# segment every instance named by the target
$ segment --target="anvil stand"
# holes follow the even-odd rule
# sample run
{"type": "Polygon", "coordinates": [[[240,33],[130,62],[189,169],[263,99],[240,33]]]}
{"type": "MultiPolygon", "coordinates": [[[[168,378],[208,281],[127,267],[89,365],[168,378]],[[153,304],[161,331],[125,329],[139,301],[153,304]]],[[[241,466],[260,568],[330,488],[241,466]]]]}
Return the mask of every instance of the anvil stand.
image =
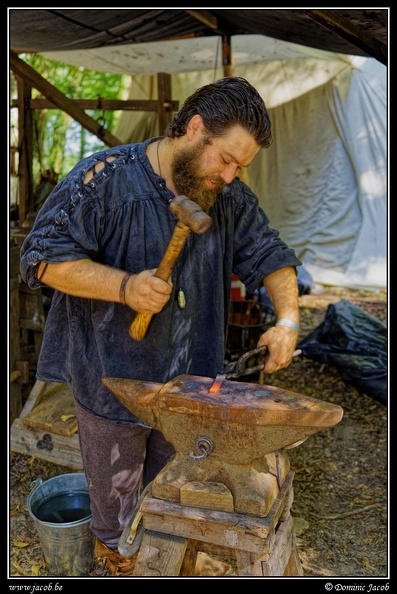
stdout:
{"type": "Polygon", "coordinates": [[[131,526],[125,529],[117,547],[121,554],[128,557],[138,554],[133,576],[193,576],[198,551],[230,558],[236,561],[239,576],[302,576],[303,572],[298,555],[292,518],[290,512],[293,501],[293,473],[285,451],[302,443],[308,436],[339,423],[344,413],[340,406],[270,386],[228,381],[222,382],[221,389],[213,394],[214,379],[197,376],[181,375],[164,384],[121,378],[103,378],[103,382],[128,409],[150,426],[160,430],[173,445],[176,453],[154,480],[148,493],[144,492],[131,526]],[[134,542],[135,534],[143,535],[140,544],[138,536],[134,542]],[[136,531],[141,520],[143,527],[136,531]]]}
{"type": "MultiPolygon", "coordinates": [[[[143,535],[139,548],[133,576],[194,576],[197,555],[199,551],[236,561],[238,576],[302,576],[303,572],[297,549],[292,517],[290,511],[293,500],[293,471],[288,471],[266,517],[259,517],[233,512],[233,495],[223,483],[193,481],[184,485],[180,490],[181,503],[152,496],[157,485],[152,485],[152,489],[143,499],[137,516],[120,540],[119,550],[128,554],[128,541],[133,543],[138,522],[142,521],[143,535]]],[[[164,486],[160,473],[157,488],[161,495],[164,486]]],[[[282,462],[285,470],[289,465],[282,462]]],[[[279,453],[273,456],[279,460],[279,453]]],[[[270,463],[274,462],[269,454],[270,463]]]]}

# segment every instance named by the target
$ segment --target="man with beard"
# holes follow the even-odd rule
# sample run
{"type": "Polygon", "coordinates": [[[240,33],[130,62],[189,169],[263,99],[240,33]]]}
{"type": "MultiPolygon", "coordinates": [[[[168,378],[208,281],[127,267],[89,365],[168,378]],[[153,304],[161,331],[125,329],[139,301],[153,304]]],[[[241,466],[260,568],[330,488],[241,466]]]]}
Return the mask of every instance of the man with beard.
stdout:
{"type": "Polygon", "coordinates": [[[116,549],[123,530],[129,525],[142,487],[148,485],[175,452],[161,434],[136,418],[103,386],[102,377],[130,378],[164,383],[181,374],[214,377],[223,367],[232,273],[238,276],[251,294],[264,285],[276,311],[278,322],[261,336],[258,344],[269,347],[263,372],[271,373],[290,365],[297,342],[299,315],[296,269],[301,263],[270,225],[254,194],[237,176],[242,168],[248,167],[259,150],[271,146],[271,125],[265,104],[256,90],[244,78],[228,77],[198,89],[186,101],[162,137],[104,150],[80,161],[47,198],[21,248],[21,276],[32,289],[45,284],[55,289],[47,319],[37,371],[38,380],[68,383],[75,398],[82,458],[90,489],[92,518],[91,527],[97,539],[97,553],[105,558],[112,575],[131,575],[134,560],[123,558],[116,549]],[[153,276],[171,237],[177,218],[170,212],[169,203],[177,195],[187,195],[212,217],[212,226],[203,234],[190,233],[169,283],[153,276]],[[155,314],[143,341],[133,340],[128,331],[137,312],[155,314]]]}

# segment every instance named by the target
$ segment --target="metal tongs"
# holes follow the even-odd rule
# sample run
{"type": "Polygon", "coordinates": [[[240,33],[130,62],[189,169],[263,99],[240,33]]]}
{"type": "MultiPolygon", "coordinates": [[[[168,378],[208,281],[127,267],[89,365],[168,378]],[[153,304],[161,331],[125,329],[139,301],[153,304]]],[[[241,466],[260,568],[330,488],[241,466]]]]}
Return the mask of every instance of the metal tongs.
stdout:
{"type": "Polygon", "coordinates": [[[214,381],[209,389],[209,393],[217,393],[225,380],[232,379],[236,379],[242,376],[252,374],[261,370],[264,368],[265,364],[264,362],[254,366],[249,367],[248,362],[252,357],[261,353],[268,355],[268,349],[266,345],[261,346],[246,352],[236,361],[228,363],[220,373],[218,373],[214,381]]]}

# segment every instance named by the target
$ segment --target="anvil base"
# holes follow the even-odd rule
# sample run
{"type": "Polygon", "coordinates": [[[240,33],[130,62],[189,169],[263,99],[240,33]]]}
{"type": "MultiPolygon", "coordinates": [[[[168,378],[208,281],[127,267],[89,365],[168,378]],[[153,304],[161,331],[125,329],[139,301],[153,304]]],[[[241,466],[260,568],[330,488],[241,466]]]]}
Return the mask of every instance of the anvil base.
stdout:
{"type": "MultiPolygon", "coordinates": [[[[231,494],[232,498],[233,512],[260,517],[266,517],[273,504],[290,469],[289,459],[286,455],[277,452],[268,454],[248,465],[238,465],[219,460],[208,458],[201,460],[192,460],[187,456],[177,452],[175,456],[154,479],[152,486],[152,495],[157,498],[172,501],[178,503],[184,503],[181,494],[185,486],[193,482],[223,484],[231,494]]],[[[203,494],[203,500],[195,499],[195,507],[212,508],[210,504],[203,494]]]]}
{"type": "Polygon", "coordinates": [[[299,557],[290,509],[293,502],[293,472],[289,471],[269,513],[265,518],[182,505],[174,502],[156,498],[150,493],[142,501],[140,508],[142,516],[143,532],[133,576],[194,576],[198,550],[211,555],[218,555],[235,560],[239,576],[303,576],[303,571],[299,557]]]}

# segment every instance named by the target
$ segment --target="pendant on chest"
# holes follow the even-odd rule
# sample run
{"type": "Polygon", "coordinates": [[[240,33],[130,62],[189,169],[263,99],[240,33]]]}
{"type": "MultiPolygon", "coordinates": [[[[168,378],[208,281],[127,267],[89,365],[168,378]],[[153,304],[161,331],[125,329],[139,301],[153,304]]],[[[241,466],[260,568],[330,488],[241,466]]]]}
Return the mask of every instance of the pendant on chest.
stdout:
{"type": "Polygon", "coordinates": [[[184,292],[182,288],[179,288],[178,291],[177,296],[177,300],[179,308],[184,309],[186,306],[186,297],[184,292]]]}

